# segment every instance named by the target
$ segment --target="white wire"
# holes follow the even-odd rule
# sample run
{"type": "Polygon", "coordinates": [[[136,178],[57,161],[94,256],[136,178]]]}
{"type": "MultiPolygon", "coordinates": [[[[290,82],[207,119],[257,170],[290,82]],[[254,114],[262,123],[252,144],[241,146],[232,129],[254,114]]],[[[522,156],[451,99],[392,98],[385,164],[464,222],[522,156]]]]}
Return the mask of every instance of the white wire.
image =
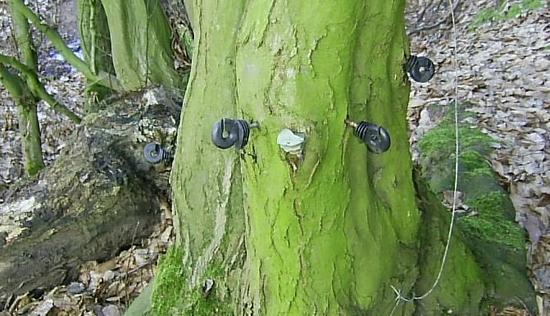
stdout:
{"type": "Polygon", "coordinates": [[[455,142],[455,160],[454,171],[453,198],[451,219],[445,247],[440,266],[437,276],[429,290],[428,290],[422,295],[418,296],[414,295],[412,298],[408,299],[402,296],[401,292],[394,287],[391,286],[396,295],[396,302],[391,311],[390,316],[394,313],[401,301],[407,302],[411,302],[415,300],[422,300],[431,294],[437,286],[441,278],[447,259],[450,247],[453,230],[454,231],[458,193],[458,178],[459,156],[459,130],[458,107],[458,65],[456,53],[457,53],[457,37],[455,16],[453,11],[454,6],[452,0],[448,0],[450,13],[452,24],[452,37],[453,43],[452,60],[454,79],[454,120],[455,142]]]}

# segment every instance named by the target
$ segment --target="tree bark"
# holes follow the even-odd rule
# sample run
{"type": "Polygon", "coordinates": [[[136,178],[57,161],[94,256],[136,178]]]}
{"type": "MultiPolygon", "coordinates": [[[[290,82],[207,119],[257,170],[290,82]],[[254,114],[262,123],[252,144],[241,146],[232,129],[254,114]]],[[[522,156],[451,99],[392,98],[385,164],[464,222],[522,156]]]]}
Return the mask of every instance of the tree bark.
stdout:
{"type": "Polygon", "coordinates": [[[163,11],[159,0],[142,0],[136,1],[114,0],[107,0],[102,3],[109,27],[113,63],[117,77],[128,92],[153,84],[159,84],[174,89],[183,89],[186,83],[181,76],[174,69],[174,58],[171,45],[172,41],[172,33],[166,16],[163,11]]]}
{"type": "MultiPolygon", "coordinates": [[[[115,74],[115,70],[113,65],[111,43],[108,21],[102,4],[100,0],[78,0],[78,18],[80,37],[85,60],[90,66],[90,70],[95,74],[101,73],[115,74]]],[[[109,95],[112,91],[90,79],[86,89],[87,99],[85,111],[93,111],[93,106],[100,100],[102,100],[109,95]]]]}
{"type": "Polygon", "coordinates": [[[79,28],[81,38],[81,42],[86,62],[90,65],[91,71],[96,74],[101,71],[109,73],[114,73],[112,58],[111,42],[108,23],[104,8],[100,0],[78,0],[79,28]]]}
{"type": "MultiPolygon", "coordinates": [[[[217,308],[240,314],[329,314],[371,312],[388,313],[394,304],[394,294],[389,285],[390,281],[409,290],[416,277],[416,243],[420,214],[416,206],[405,117],[409,88],[403,69],[406,47],[403,15],[404,1],[339,2],[332,4],[318,2],[296,3],[269,1],[260,3],[196,1],[194,5],[196,47],[186,110],[182,117],[177,157],[185,157],[185,164],[176,158],[173,180],[175,204],[180,222],[180,239],[190,289],[199,290],[206,278],[216,279],[218,298],[224,298],[217,308]],[[260,131],[253,131],[249,146],[240,154],[232,150],[221,152],[210,141],[211,126],[222,117],[236,117],[260,121],[260,131]],[[370,154],[344,123],[347,117],[357,121],[365,119],[384,126],[391,132],[393,143],[390,151],[381,155],[370,154]],[[276,143],[277,136],[284,127],[306,135],[303,159],[283,152],[276,143]]],[[[200,302],[194,302],[190,308],[200,310],[200,302]]]]}

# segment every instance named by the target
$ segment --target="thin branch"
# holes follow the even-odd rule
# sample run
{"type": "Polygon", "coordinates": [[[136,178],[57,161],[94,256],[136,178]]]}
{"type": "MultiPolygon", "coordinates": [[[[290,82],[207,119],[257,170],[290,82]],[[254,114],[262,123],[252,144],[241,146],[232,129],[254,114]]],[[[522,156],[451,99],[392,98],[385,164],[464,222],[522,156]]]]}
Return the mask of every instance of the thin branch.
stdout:
{"type": "Polygon", "coordinates": [[[4,64],[0,62],[0,82],[12,96],[16,100],[14,100],[17,104],[21,103],[18,100],[24,96],[24,92],[23,88],[25,84],[19,77],[11,73],[5,68],[4,64]]]}
{"type": "Polygon", "coordinates": [[[59,34],[31,10],[24,4],[23,0],[13,0],[13,5],[39,30],[48,37],[54,46],[65,59],[74,67],[85,76],[88,80],[117,91],[123,91],[122,87],[116,78],[110,74],[102,72],[96,75],[90,68],[89,65],[77,56],[66,44],[59,34]]]}
{"type": "Polygon", "coordinates": [[[20,60],[35,72],[38,68],[37,61],[37,55],[36,50],[32,41],[32,36],[29,23],[27,19],[14,4],[14,0],[12,0],[10,3],[11,14],[13,22],[13,27],[15,42],[19,52],[20,52],[20,60]]]}
{"type": "Polygon", "coordinates": [[[0,64],[7,64],[13,67],[18,70],[27,77],[29,85],[30,91],[37,97],[47,102],[51,106],[53,110],[61,114],[65,115],[71,120],[76,123],[80,123],[81,121],[80,117],[78,116],[68,108],[62,104],[57,101],[54,97],[47,92],[43,84],[39,81],[38,76],[34,71],[14,58],[6,55],[0,54],[0,64]]]}
{"type": "MultiPolygon", "coordinates": [[[[38,98],[29,90],[32,85],[28,78],[26,83],[22,83],[22,79],[18,76],[13,74],[2,65],[0,70],[5,78],[4,85],[9,89],[8,85],[10,80],[20,87],[21,94],[17,95],[17,91],[10,91],[10,93],[15,100],[19,108],[19,119],[20,123],[19,128],[21,136],[26,172],[31,176],[36,175],[39,171],[45,167],[43,156],[40,125],[37,112],[37,104],[38,98]]],[[[25,16],[18,10],[13,7],[13,0],[10,3],[11,14],[13,23],[13,28],[15,35],[15,42],[19,48],[20,56],[20,61],[36,73],[38,68],[36,50],[32,40],[33,38],[29,22],[25,16]]]]}
{"type": "Polygon", "coordinates": [[[409,36],[418,33],[432,29],[433,29],[441,25],[451,18],[451,14],[454,14],[460,3],[460,0],[456,0],[454,5],[451,11],[448,15],[437,22],[436,23],[413,30],[408,33],[409,36]]]}

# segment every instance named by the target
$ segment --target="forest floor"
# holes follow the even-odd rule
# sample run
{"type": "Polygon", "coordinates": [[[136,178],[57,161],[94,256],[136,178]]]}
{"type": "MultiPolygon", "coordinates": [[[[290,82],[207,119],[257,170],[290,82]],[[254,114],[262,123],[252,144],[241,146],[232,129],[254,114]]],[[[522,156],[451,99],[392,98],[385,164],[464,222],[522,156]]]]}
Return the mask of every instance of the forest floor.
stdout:
{"type": "MultiPolygon", "coordinates": [[[[459,102],[468,102],[472,115],[469,120],[495,139],[494,151],[489,160],[508,188],[517,211],[517,220],[527,230],[531,243],[529,254],[529,267],[533,283],[540,296],[540,304],[550,304],[550,157],[550,13],[549,7],[539,7],[544,1],[523,0],[503,2],[502,6],[496,8],[495,1],[482,0],[478,1],[460,1],[456,9],[457,25],[457,45],[456,49],[459,102]]],[[[172,234],[169,215],[165,214],[165,219],[153,236],[141,246],[125,250],[117,257],[102,263],[92,262],[82,269],[80,280],[68,286],[54,289],[46,293],[35,293],[17,298],[11,311],[34,311],[38,316],[57,308],[59,315],[95,315],[116,316],[121,314],[132,297],[139,293],[151,278],[159,255],[164,252],[172,234]]],[[[429,57],[437,64],[437,72],[432,80],[425,84],[413,83],[409,108],[413,159],[418,158],[417,141],[431,128],[435,127],[441,118],[440,111],[434,111],[436,105],[450,109],[454,95],[454,72],[453,59],[454,45],[447,1],[435,0],[410,0],[407,11],[408,29],[411,40],[411,51],[415,54],[429,57]]],[[[40,38],[40,71],[47,84],[47,88],[60,102],[81,114],[85,84],[82,76],[64,62],[46,39],[40,38]]],[[[17,109],[5,90],[0,86],[0,188],[23,177],[21,145],[17,129],[17,109]]],[[[65,145],[64,140],[75,127],[68,120],[57,115],[44,104],[40,104],[39,113],[46,164],[51,164],[65,145]]],[[[74,1],[37,0],[30,6],[53,24],[59,24],[61,33],[75,51],[80,51],[75,20],[74,1]]],[[[14,53],[9,16],[5,2],[0,2],[0,52],[10,54],[14,53]]]]}
{"type": "Polygon", "coordinates": [[[419,139],[442,119],[441,108],[446,108],[451,112],[455,93],[455,74],[458,78],[458,104],[467,104],[468,123],[476,126],[494,139],[494,150],[489,158],[494,169],[508,189],[516,211],[516,219],[527,231],[531,244],[528,255],[530,277],[538,294],[539,311],[542,316],[550,312],[550,50],[550,11],[545,2],[523,0],[504,3],[497,7],[494,1],[461,1],[456,11],[457,40],[455,48],[448,7],[444,4],[448,1],[435,1],[409,6],[407,14],[412,53],[432,58],[437,66],[436,76],[427,83],[413,83],[409,108],[409,119],[412,135],[413,160],[419,157],[417,145],[419,139]],[[456,54],[457,68],[453,60],[456,54]]]}

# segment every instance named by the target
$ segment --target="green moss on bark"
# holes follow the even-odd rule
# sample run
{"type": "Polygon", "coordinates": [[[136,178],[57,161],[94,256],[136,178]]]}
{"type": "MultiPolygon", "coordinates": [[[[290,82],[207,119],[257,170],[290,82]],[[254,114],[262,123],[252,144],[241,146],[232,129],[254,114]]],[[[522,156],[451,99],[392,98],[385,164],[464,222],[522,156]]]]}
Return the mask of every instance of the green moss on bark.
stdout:
{"type": "Polygon", "coordinates": [[[186,315],[204,316],[217,315],[234,315],[233,311],[230,305],[223,302],[219,297],[223,295],[223,287],[219,282],[223,282],[224,273],[225,269],[219,265],[210,265],[205,273],[200,287],[190,289],[186,273],[182,265],[183,253],[180,247],[172,246],[167,253],[162,259],[159,265],[153,293],[152,304],[154,315],[159,316],[186,315]],[[206,286],[207,280],[213,282],[207,290],[206,286]]]}
{"type": "Polygon", "coordinates": [[[182,267],[183,253],[182,248],[172,246],[162,258],[155,278],[155,285],[153,291],[153,304],[152,308],[154,315],[161,316],[169,316],[178,314],[178,310],[184,303],[184,299],[185,289],[187,285],[183,265],[182,267]]]}
{"type": "MultiPolygon", "coordinates": [[[[424,257],[426,269],[418,266],[418,233],[421,223],[413,186],[406,117],[409,86],[403,68],[407,53],[404,25],[404,1],[282,2],[268,0],[251,2],[193,1],[195,41],[193,64],[178,136],[178,147],[172,177],[179,241],[186,254],[182,261],[187,274],[189,304],[196,304],[202,283],[214,267],[223,267],[223,273],[213,275],[219,280],[214,303],[229,306],[235,315],[389,314],[396,301],[391,285],[410,293],[421,268],[425,287],[437,271],[442,237],[447,228],[442,220],[433,222],[434,255],[424,257]],[[260,122],[260,129],[252,131],[248,146],[239,152],[218,150],[211,143],[211,126],[222,117],[236,117],[260,122]],[[346,118],[371,121],[386,127],[392,135],[392,149],[381,155],[371,154],[344,124],[346,118]],[[284,127],[305,134],[306,142],[302,158],[290,160],[277,144],[277,136],[284,127]]],[[[451,271],[439,296],[446,304],[435,304],[432,311],[435,316],[450,308],[477,314],[485,287],[475,287],[481,275],[478,264],[463,244],[452,251],[451,271]]],[[[403,304],[398,311],[405,315],[414,314],[414,304],[403,304]]]]}

